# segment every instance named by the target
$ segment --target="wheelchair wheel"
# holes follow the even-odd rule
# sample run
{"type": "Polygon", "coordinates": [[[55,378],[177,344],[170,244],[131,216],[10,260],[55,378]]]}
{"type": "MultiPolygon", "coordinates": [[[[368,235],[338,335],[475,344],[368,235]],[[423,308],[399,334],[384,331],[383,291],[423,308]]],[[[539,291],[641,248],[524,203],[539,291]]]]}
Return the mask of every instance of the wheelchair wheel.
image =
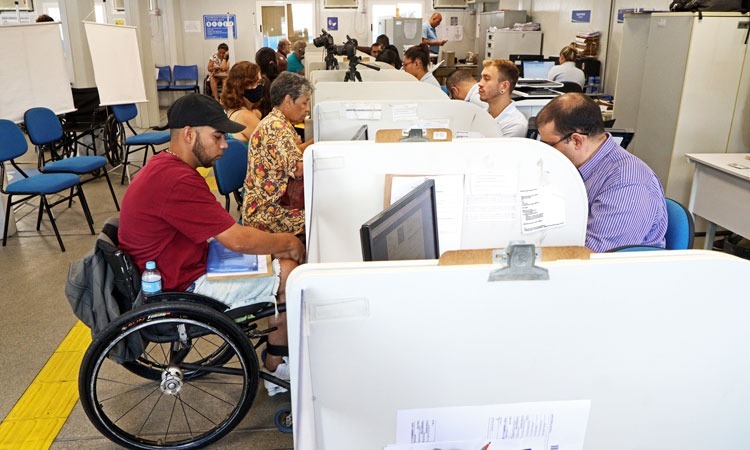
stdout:
{"type": "Polygon", "coordinates": [[[145,306],[123,315],[97,336],[85,354],[79,374],[79,390],[82,407],[93,424],[105,437],[120,445],[134,449],[178,448],[187,449],[202,447],[219,439],[232,430],[244,417],[251,406],[258,389],[259,369],[257,357],[247,338],[231,319],[209,307],[187,302],[165,302],[145,306]],[[109,357],[116,345],[134,333],[161,338],[149,340],[147,359],[154,363],[145,377],[135,378],[132,372],[109,357]],[[161,374],[155,379],[152,375],[156,372],[161,374]]]}
{"type": "Polygon", "coordinates": [[[274,416],[274,423],[276,427],[280,432],[287,433],[292,433],[293,429],[292,414],[291,408],[287,406],[288,407],[283,407],[277,410],[274,416]]]}

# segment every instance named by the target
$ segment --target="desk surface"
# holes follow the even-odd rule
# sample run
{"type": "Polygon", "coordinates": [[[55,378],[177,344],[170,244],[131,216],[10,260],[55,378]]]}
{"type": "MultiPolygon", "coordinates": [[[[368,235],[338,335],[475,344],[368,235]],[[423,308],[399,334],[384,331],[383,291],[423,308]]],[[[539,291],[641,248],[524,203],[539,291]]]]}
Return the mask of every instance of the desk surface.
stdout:
{"type": "Polygon", "coordinates": [[[563,83],[553,81],[544,79],[530,78],[520,78],[516,84],[516,88],[559,88],[564,86],[563,83]]]}
{"type": "Polygon", "coordinates": [[[750,182],[750,153],[716,153],[696,154],[685,154],[689,161],[705,165],[746,180],[750,182]]]}

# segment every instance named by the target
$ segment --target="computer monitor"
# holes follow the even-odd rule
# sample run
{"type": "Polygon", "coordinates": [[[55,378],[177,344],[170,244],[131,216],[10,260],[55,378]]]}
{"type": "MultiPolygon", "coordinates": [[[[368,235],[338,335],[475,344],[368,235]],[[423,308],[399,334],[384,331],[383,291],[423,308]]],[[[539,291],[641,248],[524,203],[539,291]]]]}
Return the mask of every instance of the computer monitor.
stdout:
{"type": "Polygon", "coordinates": [[[354,141],[359,140],[368,140],[368,125],[365,124],[360,127],[350,140],[354,141]]]}
{"type": "Polygon", "coordinates": [[[363,225],[360,230],[361,247],[364,261],[418,260],[423,259],[437,259],[440,255],[439,251],[435,186],[434,181],[430,179],[421,184],[363,225]]]}
{"type": "Polygon", "coordinates": [[[522,61],[523,73],[523,78],[541,78],[543,79],[547,78],[549,72],[552,67],[554,67],[554,61],[522,61]]]}

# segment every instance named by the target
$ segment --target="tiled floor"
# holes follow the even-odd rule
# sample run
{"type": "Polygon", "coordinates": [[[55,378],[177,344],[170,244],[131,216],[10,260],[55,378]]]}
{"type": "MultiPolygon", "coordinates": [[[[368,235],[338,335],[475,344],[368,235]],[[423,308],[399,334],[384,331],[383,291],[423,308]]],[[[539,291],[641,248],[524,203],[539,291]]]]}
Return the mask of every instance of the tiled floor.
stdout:
{"type": "MultiPolygon", "coordinates": [[[[69,208],[62,204],[53,209],[67,252],[61,252],[47,219],[43,219],[40,233],[35,230],[36,215],[34,207],[21,207],[15,214],[19,232],[10,237],[6,247],[0,247],[0,356],[0,418],[5,419],[77,322],[64,294],[64,286],[70,263],[81,258],[91,250],[95,240],[86,227],[80,206],[76,204],[69,208]]],[[[289,394],[269,398],[261,385],[261,389],[249,414],[236,430],[211,448],[285,449],[293,447],[291,434],[278,433],[273,424],[273,413],[280,407],[289,403],[289,394]]],[[[62,429],[51,441],[53,449],[105,449],[118,447],[105,439],[89,422],[77,401],[62,429]]],[[[101,179],[84,185],[84,190],[92,211],[97,232],[107,218],[117,214],[105,181],[101,179]]],[[[40,402],[36,402],[37,410],[33,412],[38,418],[47,418],[58,413],[62,406],[58,405],[47,409],[38,407],[40,402]]],[[[126,186],[119,185],[119,169],[111,174],[118,198],[122,199],[126,186]]],[[[36,166],[32,147],[21,161],[29,168],[36,166]]],[[[31,434],[39,431],[24,425],[16,429],[16,433],[31,434]]],[[[4,423],[0,427],[0,448],[18,448],[2,440],[4,423]]],[[[52,370],[77,373],[77,362],[76,367],[52,370]]],[[[22,448],[47,448],[34,445],[22,448]]]]}

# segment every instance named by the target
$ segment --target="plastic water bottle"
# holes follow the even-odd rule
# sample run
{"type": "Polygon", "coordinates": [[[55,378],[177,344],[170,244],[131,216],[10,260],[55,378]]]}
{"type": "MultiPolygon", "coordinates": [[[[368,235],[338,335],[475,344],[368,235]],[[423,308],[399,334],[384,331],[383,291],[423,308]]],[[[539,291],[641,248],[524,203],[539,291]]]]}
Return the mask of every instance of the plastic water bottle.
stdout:
{"type": "Polygon", "coordinates": [[[153,260],[146,263],[146,268],[141,277],[141,287],[143,293],[146,297],[161,293],[162,289],[162,278],[160,273],[156,268],[156,264],[153,260]]]}

